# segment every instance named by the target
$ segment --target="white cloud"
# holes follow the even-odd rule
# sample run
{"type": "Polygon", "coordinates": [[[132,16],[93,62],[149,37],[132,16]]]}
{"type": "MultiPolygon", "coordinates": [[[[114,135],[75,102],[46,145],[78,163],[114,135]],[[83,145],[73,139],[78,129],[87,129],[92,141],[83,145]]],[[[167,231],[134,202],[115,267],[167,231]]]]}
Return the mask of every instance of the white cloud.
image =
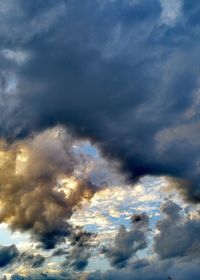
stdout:
{"type": "Polygon", "coordinates": [[[161,21],[164,23],[169,25],[173,25],[181,14],[181,1],[179,0],[160,0],[162,8],[161,21]]]}

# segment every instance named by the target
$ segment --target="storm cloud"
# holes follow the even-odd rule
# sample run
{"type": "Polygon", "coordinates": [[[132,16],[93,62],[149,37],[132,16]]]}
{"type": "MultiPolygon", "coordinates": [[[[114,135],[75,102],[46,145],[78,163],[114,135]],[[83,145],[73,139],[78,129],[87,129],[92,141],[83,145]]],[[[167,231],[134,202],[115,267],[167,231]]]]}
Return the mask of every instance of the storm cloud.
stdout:
{"type": "MultiPolygon", "coordinates": [[[[144,175],[163,176],[169,180],[172,189],[176,188],[186,199],[184,203],[200,203],[200,61],[200,2],[195,0],[86,0],[82,1],[66,0],[37,0],[33,1],[21,0],[0,1],[0,182],[0,223],[6,223],[10,230],[29,234],[39,250],[46,249],[55,249],[52,259],[62,255],[64,263],[59,272],[31,272],[26,275],[17,271],[10,279],[76,279],[76,274],[71,275],[61,270],[76,270],[79,280],[81,271],[87,267],[92,253],[94,235],[82,227],[78,233],[76,227],[70,224],[70,219],[83,202],[91,199],[96,192],[110,185],[104,179],[102,167],[112,174],[118,184],[118,178],[122,175],[131,186],[144,175]],[[99,153],[101,159],[93,175],[87,166],[88,160],[74,148],[79,140],[91,142],[99,153]],[[69,246],[68,251],[56,247],[67,240],[69,246]],[[114,172],[108,167],[108,162],[121,168],[114,172]]],[[[122,226],[117,233],[112,245],[105,246],[103,253],[112,266],[108,272],[82,273],[83,279],[124,279],[159,280],[172,275],[178,280],[199,279],[200,222],[198,211],[187,211],[173,202],[168,201],[161,207],[161,219],[155,223],[156,233],[152,238],[152,244],[147,244],[147,236],[151,222],[146,214],[132,215],[130,229],[122,226]],[[137,258],[144,248],[147,252],[143,259],[137,258]],[[152,259],[147,256],[151,250],[152,259]]],[[[32,271],[44,265],[45,259],[42,255],[19,251],[15,245],[0,247],[0,267],[3,269],[18,261],[32,271]]]]}
{"type": "Polygon", "coordinates": [[[108,157],[120,159],[124,169],[133,180],[146,174],[159,175],[168,175],[181,179],[180,189],[188,199],[198,202],[200,197],[199,176],[199,60],[199,27],[198,12],[200,8],[198,1],[183,0],[174,9],[158,0],[140,1],[108,1],[91,0],[81,1],[39,1],[29,2],[21,0],[1,2],[1,25],[0,36],[2,83],[1,97],[3,110],[0,121],[1,135],[11,139],[24,136],[34,131],[61,124],[68,126],[80,137],[86,137],[94,141],[108,157]]]}

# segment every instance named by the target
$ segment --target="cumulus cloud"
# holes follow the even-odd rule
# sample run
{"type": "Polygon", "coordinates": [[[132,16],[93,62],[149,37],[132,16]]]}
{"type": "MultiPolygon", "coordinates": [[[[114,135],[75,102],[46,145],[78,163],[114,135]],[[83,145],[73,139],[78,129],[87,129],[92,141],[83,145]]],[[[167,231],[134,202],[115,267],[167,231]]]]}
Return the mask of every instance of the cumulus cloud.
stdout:
{"type": "Polygon", "coordinates": [[[72,233],[74,234],[70,236],[71,245],[72,247],[63,265],[66,267],[70,268],[70,267],[74,269],[76,271],[80,271],[84,269],[87,266],[89,258],[91,257],[91,250],[93,246],[92,241],[93,241],[96,234],[84,231],[80,228],[79,227],[72,233]]]}
{"type": "MultiPolygon", "coordinates": [[[[106,272],[98,271],[91,273],[87,276],[87,279],[96,280],[126,279],[155,280],[168,279],[169,275],[176,279],[198,279],[200,271],[199,262],[199,224],[200,220],[198,211],[184,211],[179,204],[167,200],[161,207],[162,216],[156,224],[156,233],[153,239],[154,241],[153,246],[151,249],[151,257],[142,258],[135,257],[136,251],[130,249],[132,244],[128,236],[134,230],[127,231],[124,227],[120,229],[115,239],[114,244],[116,246],[111,246],[105,251],[113,266],[120,269],[113,269],[106,272]],[[125,256],[125,264],[119,262],[122,260],[121,256],[125,256]],[[134,257],[132,261],[130,257],[134,257]]],[[[132,222],[138,224],[139,228],[134,231],[140,230],[140,226],[145,225],[146,230],[139,233],[142,240],[145,242],[145,236],[142,235],[148,228],[148,217],[141,215],[134,215],[132,218],[132,222]]]]}
{"type": "Polygon", "coordinates": [[[76,206],[80,203],[82,199],[90,199],[97,190],[97,186],[93,184],[87,174],[74,178],[75,168],[79,163],[72,151],[73,141],[70,135],[60,128],[46,131],[29,139],[22,141],[16,142],[10,146],[6,142],[1,141],[0,160],[0,201],[1,205],[0,222],[6,222],[12,230],[29,231],[36,240],[42,243],[44,248],[53,248],[56,244],[65,240],[65,238],[71,234],[72,228],[67,221],[71,216],[76,206]]]}
{"type": "Polygon", "coordinates": [[[187,214],[184,216],[180,214],[181,209],[182,208],[175,203],[168,201],[162,207],[162,211],[165,217],[157,223],[157,229],[159,232],[154,239],[154,249],[161,259],[176,258],[186,258],[191,260],[199,258],[200,240],[199,232],[200,230],[200,218],[199,213],[193,217],[187,214]]]}
{"type": "Polygon", "coordinates": [[[132,256],[136,255],[137,251],[144,249],[147,247],[146,235],[148,230],[149,220],[148,216],[145,214],[139,214],[137,215],[133,215],[131,219],[132,221],[131,229],[130,230],[126,230],[125,226],[122,225],[119,230],[116,236],[114,241],[114,245],[108,248],[103,248],[103,252],[110,261],[112,265],[118,267],[118,268],[122,268],[126,266],[128,261],[132,256]]]}
{"type": "Polygon", "coordinates": [[[61,264],[64,269],[76,271],[83,271],[86,267],[88,263],[89,259],[92,255],[92,253],[93,249],[98,245],[94,242],[97,234],[85,231],[82,227],[76,226],[73,231],[69,238],[70,243],[70,247],[68,248],[59,248],[54,251],[52,255],[54,257],[58,257],[65,256],[65,261],[61,264]]]}

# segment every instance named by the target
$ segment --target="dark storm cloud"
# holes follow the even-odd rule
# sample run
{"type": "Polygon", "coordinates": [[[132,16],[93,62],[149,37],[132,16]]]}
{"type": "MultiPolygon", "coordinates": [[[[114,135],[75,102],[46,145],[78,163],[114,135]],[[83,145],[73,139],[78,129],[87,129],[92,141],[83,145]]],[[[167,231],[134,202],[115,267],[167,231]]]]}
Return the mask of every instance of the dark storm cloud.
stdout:
{"type": "Polygon", "coordinates": [[[0,246],[0,267],[2,268],[6,266],[11,264],[17,257],[19,253],[17,247],[15,245],[12,245],[8,246],[0,246]]]}
{"type": "Polygon", "coordinates": [[[108,247],[110,248],[105,248],[104,247],[103,252],[108,259],[110,260],[111,264],[112,265],[119,268],[122,268],[126,266],[130,258],[135,255],[138,251],[146,248],[147,247],[146,236],[148,230],[149,220],[148,215],[144,214],[137,215],[133,215],[132,218],[132,223],[131,228],[128,232],[124,226],[121,226],[115,238],[113,246],[108,247]]]}
{"type": "Polygon", "coordinates": [[[174,25],[163,24],[161,20],[161,8],[159,0],[141,1],[59,1],[37,1],[31,2],[17,0],[1,4],[3,16],[0,35],[2,49],[19,49],[30,54],[30,60],[17,66],[10,57],[3,60],[4,77],[1,84],[5,85],[6,73],[12,70],[17,75],[18,85],[16,96],[4,100],[4,115],[1,126],[2,135],[24,135],[31,131],[62,123],[74,129],[78,135],[90,137],[96,141],[107,155],[118,158],[122,161],[124,169],[130,173],[130,177],[134,179],[145,174],[161,175],[166,174],[187,180],[187,184],[182,184],[181,189],[187,198],[197,202],[200,198],[199,177],[199,115],[198,111],[199,97],[199,23],[196,14],[200,4],[196,1],[184,1],[181,14],[174,25]]]}
{"type": "Polygon", "coordinates": [[[80,136],[86,136],[95,141],[107,155],[121,160],[124,170],[128,171],[132,180],[146,174],[174,176],[187,181],[187,184],[182,184],[180,188],[189,199],[196,201],[200,200],[199,167],[199,75],[200,71],[199,64],[199,20],[198,13],[200,6],[198,1],[182,1],[182,9],[174,24],[165,24],[161,17],[162,12],[159,0],[139,1],[117,0],[71,1],[34,1],[17,0],[1,2],[0,47],[4,50],[1,54],[2,86],[5,90],[5,83],[12,83],[10,74],[15,74],[18,84],[15,95],[9,95],[8,87],[2,96],[1,134],[8,137],[23,136],[32,131],[62,123],[70,127],[80,136]],[[15,52],[20,50],[24,54],[29,54],[29,58],[24,62],[19,63],[19,56],[15,52]],[[5,55],[5,50],[12,50],[12,53],[5,55]]]}
{"type": "Polygon", "coordinates": [[[186,258],[190,260],[194,259],[198,259],[200,256],[199,252],[200,248],[200,234],[199,236],[200,228],[200,216],[198,212],[193,218],[189,215],[182,216],[180,213],[181,209],[178,205],[170,201],[165,203],[162,207],[162,211],[165,216],[165,218],[157,223],[157,228],[160,232],[154,238],[154,249],[161,259],[176,258],[186,258]]]}

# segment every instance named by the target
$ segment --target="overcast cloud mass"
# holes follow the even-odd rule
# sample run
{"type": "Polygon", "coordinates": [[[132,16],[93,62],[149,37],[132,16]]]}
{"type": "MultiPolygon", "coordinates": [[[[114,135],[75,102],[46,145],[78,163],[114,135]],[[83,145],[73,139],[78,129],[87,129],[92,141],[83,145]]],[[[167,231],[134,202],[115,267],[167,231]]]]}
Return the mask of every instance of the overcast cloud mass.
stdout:
{"type": "Polygon", "coordinates": [[[0,277],[7,280],[80,279],[90,280],[105,279],[161,280],[171,276],[176,280],[198,280],[200,276],[200,207],[200,36],[200,2],[196,0],[39,0],[32,1],[20,0],[0,0],[0,226],[0,270],[0,277]]]}

